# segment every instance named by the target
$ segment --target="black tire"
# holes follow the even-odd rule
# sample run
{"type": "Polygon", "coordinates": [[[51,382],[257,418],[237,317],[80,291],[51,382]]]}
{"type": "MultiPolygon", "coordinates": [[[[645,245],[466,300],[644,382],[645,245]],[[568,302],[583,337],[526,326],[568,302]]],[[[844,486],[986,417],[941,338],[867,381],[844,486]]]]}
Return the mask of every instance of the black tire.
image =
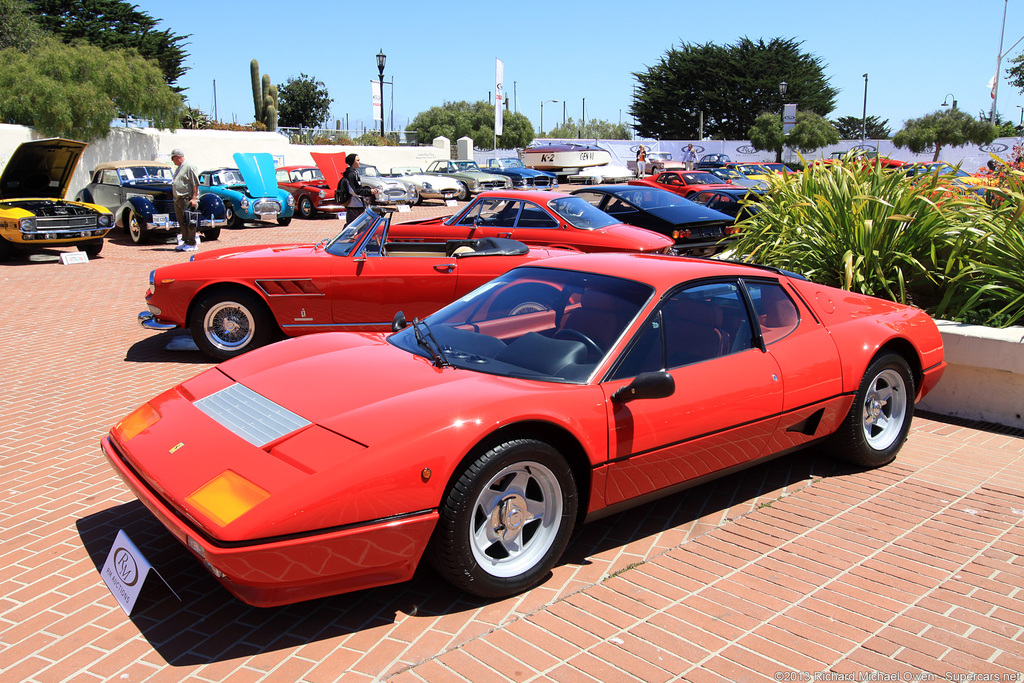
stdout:
{"type": "Polygon", "coordinates": [[[235,212],[232,205],[228,202],[224,202],[226,224],[228,228],[240,228],[244,227],[244,223],[235,212]]]}
{"type": "Polygon", "coordinates": [[[314,217],[316,212],[311,199],[305,195],[299,196],[297,207],[297,211],[303,219],[310,219],[314,217]]]}
{"type": "Polygon", "coordinates": [[[149,238],[149,234],[147,222],[138,217],[133,211],[128,211],[125,223],[125,230],[131,241],[135,244],[145,244],[149,238]]]}
{"type": "Polygon", "coordinates": [[[97,242],[88,244],[79,245],[78,249],[83,252],[91,259],[99,256],[102,250],[104,244],[102,240],[97,242]]]}
{"type": "Polygon", "coordinates": [[[278,216],[277,220],[277,224],[281,226],[285,226],[289,225],[292,220],[292,217],[283,218],[278,216]]]}
{"type": "Polygon", "coordinates": [[[501,598],[519,593],[541,582],[548,574],[568,544],[576,518],[578,501],[575,478],[566,460],[548,444],[532,439],[516,439],[490,448],[459,474],[439,506],[439,520],[428,551],[431,563],[444,578],[461,589],[484,598],[501,598]]]}
{"type": "Polygon", "coordinates": [[[221,228],[212,228],[201,232],[203,242],[204,241],[213,241],[218,240],[221,233],[221,228]]]}
{"type": "Polygon", "coordinates": [[[460,201],[469,201],[470,197],[471,197],[468,185],[462,181],[458,181],[459,189],[458,193],[456,198],[460,201]]]}
{"type": "Polygon", "coordinates": [[[855,401],[843,423],[833,436],[830,444],[837,457],[862,467],[875,468],[892,462],[907,438],[913,417],[915,391],[913,375],[906,360],[898,354],[886,353],[875,359],[867,370],[856,395],[855,401]]]}
{"type": "Polygon", "coordinates": [[[241,290],[208,293],[195,307],[190,322],[191,335],[199,349],[208,355],[221,360],[231,358],[268,343],[275,331],[275,324],[263,301],[255,294],[241,290]]]}

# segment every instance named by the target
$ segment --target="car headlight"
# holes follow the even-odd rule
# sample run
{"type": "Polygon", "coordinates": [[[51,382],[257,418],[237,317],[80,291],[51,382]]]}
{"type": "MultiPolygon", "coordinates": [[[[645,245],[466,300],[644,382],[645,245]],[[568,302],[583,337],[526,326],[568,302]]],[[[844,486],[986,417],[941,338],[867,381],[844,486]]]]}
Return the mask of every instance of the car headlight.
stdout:
{"type": "Polygon", "coordinates": [[[21,218],[19,221],[19,228],[21,232],[36,232],[36,223],[34,217],[29,217],[27,218],[21,218]]]}
{"type": "Polygon", "coordinates": [[[294,197],[290,194],[288,194],[287,197],[286,202],[288,207],[293,208],[294,208],[295,205],[295,201],[294,197]]]}
{"type": "Polygon", "coordinates": [[[242,197],[240,204],[240,208],[244,211],[248,212],[250,205],[249,199],[246,197],[242,197]]]}
{"type": "Polygon", "coordinates": [[[99,227],[107,228],[111,226],[112,222],[112,216],[109,214],[100,214],[97,219],[97,223],[99,227]]]}
{"type": "Polygon", "coordinates": [[[325,198],[326,194],[325,191],[321,190],[318,193],[318,197],[321,199],[325,198]]]}
{"type": "Polygon", "coordinates": [[[422,185],[423,190],[428,191],[432,191],[433,189],[432,185],[428,182],[423,182],[422,185]]]}

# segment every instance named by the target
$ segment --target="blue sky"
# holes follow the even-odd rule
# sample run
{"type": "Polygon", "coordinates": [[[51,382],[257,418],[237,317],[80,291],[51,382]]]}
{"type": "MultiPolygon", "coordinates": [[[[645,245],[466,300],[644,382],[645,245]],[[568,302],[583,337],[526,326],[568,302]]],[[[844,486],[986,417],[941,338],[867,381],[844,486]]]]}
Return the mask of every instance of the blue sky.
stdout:
{"type": "MultiPolygon", "coordinates": [[[[887,120],[894,133],[904,121],[939,109],[944,99],[975,115],[992,107],[987,84],[995,73],[1005,0],[862,0],[850,4],[827,0],[692,2],[535,1],[458,3],[393,0],[386,2],[219,2],[135,0],[136,4],[176,34],[189,34],[187,73],[179,82],[190,104],[213,114],[215,99],[220,120],[249,123],[254,117],[248,64],[254,57],[276,85],[304,73],[323,82],[334,101],[331,116],[352,128],[379,128],[372,118],[370,80],[378,78],[375,56],[382,48],[387,56],[385,95],[385,110],[390,112],[393,97],[395,126],[402,129],[418,113],[446,101],[485,100],[494,89],[495,58],[504,61],[506,97],[539,128],[542,101],[559,100],[543,105],[546,130],[566,116],[592,118],[628,122],[635,73],[655,64],[671,47],[687,43],[731,44],[739,38],[792,38],[802,41],[801,49],[822,59],[829,83],[840,91],[833,116],[861,116],[864,100],[864,73],[868,73],[867,113],[887,120]]],[[[1009,50],[1024,34],[1024,2],[1014,0],[1007,8],[998,108],[1004,119],[1020,122],[1024,96],[1005,81],[1010,59],[1024,51],[1024,41],[1009,50]]]]}

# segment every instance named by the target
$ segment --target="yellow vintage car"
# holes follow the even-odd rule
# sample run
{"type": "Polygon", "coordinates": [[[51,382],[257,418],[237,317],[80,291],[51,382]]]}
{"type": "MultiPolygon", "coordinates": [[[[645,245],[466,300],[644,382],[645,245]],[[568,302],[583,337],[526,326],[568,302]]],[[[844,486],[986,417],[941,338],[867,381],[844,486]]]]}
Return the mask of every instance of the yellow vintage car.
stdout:
{"type": "Polygon", "coordinates": [[[58,138],[22,142],[11,156],[0,178],[0,261],[7,261],[18,251],[35,251],[57,246],[76,246],[91,258],[100,253],[105,235],[113,226],[113,214],[104,207],[86,202],[70,201],[63,199],[87,143],[58,138]]]}

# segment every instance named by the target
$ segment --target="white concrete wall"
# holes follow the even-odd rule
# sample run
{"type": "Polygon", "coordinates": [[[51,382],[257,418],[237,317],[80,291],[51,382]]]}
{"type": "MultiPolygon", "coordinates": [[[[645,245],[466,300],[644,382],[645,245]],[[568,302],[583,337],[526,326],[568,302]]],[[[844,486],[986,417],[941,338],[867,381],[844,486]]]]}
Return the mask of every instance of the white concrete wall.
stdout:
{"type": "MultiPolygon", "coordinates": [[[[235,165],[232,156],[236,152],[267,152],[280,159],[282,165],[312,164],[311,151],[358,153],[363,163],[376,166],[385,174],[394,166],[426,166],[434,159],[449,157],[447,152],[435,146],[397,147],[310,145],[293,145],[279,133],[179,129],[174,132],[149,128],[114,128],[104,139],[91,143],[86,150],[73,178],[67,196],[72,199],[89,181],[91,171],[97,164],[108,161],[161,159],[169,162],[170,151],[178,146],[201,169],[235,165]]],[[[22,142],[40,137],[31,128],[0,123],[0,172],[10,155],[22,142]]]]}
{"type": "Polygon", "coordinates": [[[918,404],[919,408],[941,414],[985,421],[1024,429],[1024,330],[1021,326],[1000,329],[936,320],[943,339],[947,368],[936,388],[918,404]]]}

